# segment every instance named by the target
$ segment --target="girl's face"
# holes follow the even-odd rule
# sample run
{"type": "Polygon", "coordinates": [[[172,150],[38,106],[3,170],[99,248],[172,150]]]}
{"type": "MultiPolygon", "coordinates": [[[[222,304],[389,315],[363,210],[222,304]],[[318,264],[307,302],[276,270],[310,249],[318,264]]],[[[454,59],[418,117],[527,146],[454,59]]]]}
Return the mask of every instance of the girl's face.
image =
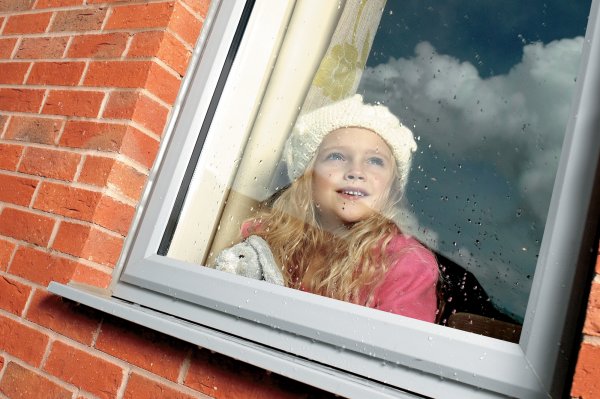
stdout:
{"type": "Polygon", "coordinates": [[[336,130],[325,136],[316,154],[313,169],[312,180],[313,200],[316,206],[322,226],[327,229],[333,230],[346,224],[360,221],[382,210],[388,200],[395,175],[395,160],[388,146],[379,135],[370,130],[357,127],[349,127],[336,130]]]}

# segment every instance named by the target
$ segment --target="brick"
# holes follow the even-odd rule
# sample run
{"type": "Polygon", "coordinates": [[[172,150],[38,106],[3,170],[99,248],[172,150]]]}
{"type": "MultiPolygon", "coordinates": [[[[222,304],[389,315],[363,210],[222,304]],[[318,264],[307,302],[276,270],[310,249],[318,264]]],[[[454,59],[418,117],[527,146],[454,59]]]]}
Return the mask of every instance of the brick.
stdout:
{"type": "Polygon", "coordinates": [[[60,283],[65,283],[69,282],[78,263],[68,259],[61,258],[39,250],[27,247],[19,247],[16,252],[9,271],[14,275],[22,277],[32,282],[46,287],[52,281],[56,281],[60,283]]]}
{"type": "Polygon", "coordinates": [[[32,7],[35,0],[0,0],[0,12],[4,12],[21,11],[30,10],[32,7]]]}
{"type": "Polygon", "coordinates": [[[0,384],[0,392],[10,398],[18,399],[35,398],[69,399],[72,398],[73,392],[53,382],[46,377],[35,371],[30,370],[13,362],[9,362],[6,369],[4,376],[0,384]]]}
{"type": "Polygon", "coordinates": [[[581,399],[591,399],[600,397],[600,381],[597,376],[600,375],[600,362],[597,361],[600,357],[600,347],[586,343],[582,343],[579,354],[571,391],[571,396],[581,399]]]}
{"type": "Polygon", "coordinates": [[[52,16],[52,12],[45,12],[43,13],[15,15],[9,17],[7,22],[3,31],[3,35],[14,34],[23,34],[44,33],[52,16]]]}
{"type": "Polygon", "coordinates": [[[173,11],[173,6],[172,2],[162,2],[164,3],[143,4],[122,6],[114,8],[105,28],[106,30],[117,29],[122,29],[162,27],[166,27],[173,11]]]}
{"type": "Polygon", "coordinates": [[[134,35],[131,45],[126,56],[130,58],[149,57],[157,57],[163,61],[181,75],[184,73],[191,56],[191,51],[186,48],[181,42],[170,33],[161,31],[149,31],[145,32],[139,32],[134,35]]]}
{"type": "Polygon", "coordinates": [[[190,7],[193,11],[199,14],[204,17],[205,17],[208,11],[210,4],[210,0],[183,0],[183,4],[184,3],[190,7]]]}
{"type": "Polygon", "coordinates": [[[127,119],[135,121],[146,127],[159,135],[162,135],[169,113],[169,109],[155,101],[151,100],[148,96],[136,91],[116,91],[111,93],[103,114],[104,118],[127,119]]]}
{"type": "Polygon", "coordinates": [[[78,224],[67,222],[62,222],[60,226],[53,244],[52,248],[58,251],[88,260],[94,262],[113,267],[116,263],[119,257],[123,243],[123,238],[115,237],[89,225],[78,224]]]}
{"type": "Polygon", "coordinates": [[[3,209],[0,215],[0,234],[40,246],[46,246],[49,240],[55,223],[54,219],[26,211],[7,207],[3,209]]]}
{"type": "Polygon", "coordinates": [[[5,272],[8,268],[9,263],[15,248],[15,244],[12,243],[5,240],[0,239],[0,270],[5,272]]]}
{"type": "Polygon", "coordinates": [[[165,31],[144,31],[140,32],[136,32],[133,36],[130,47],[127,52],[127,57],[133,58],[148,57],[153,57],[157,55],[160,49],[163,38],[165,35],[165,31]]]}
{"type": "Polygon", "coordinates": [[[31,288],[28,286],[5,276],[0,276],[0,309],[4,310],[19,316],[21,315],[31,292],[31,288]]]}
{"type": "Polygon", "coordinates": [[[83,9],[73,10],[57,12],[54,20],[50,28],[50,32],[80,31],[84,31],[87,32],[101,29],[101,27],[107,12],[106,8],[85,8],[83,9]]]}
{"type": "Polygon", "coordinates": [[[51,8],[55,8],[71,6],[83,5],[85,0],[38,0],[35,6],[36,9],[51,8]]]}
{"type": "Polygon", "coordinates": [[[114,3],[127,3],[142,2],[146,2],[149,0],[87,0],[87,4],[114,3]]]}
{"type": "Polygon", "coordinates": [[[72,86],[77,85],[82,75],[85,65],[83,62],[38,62],[34,64],[27,80],[27,84],[52,85],[61,85],[72,86]]]}
{"type": "Polygon", "coordinates": [[[68,116],[91,117],[97,117],[105,94],[101,92],[91,91],[54,90],[49,93],[41,113],[48,114],[63,115],[68,116]]]}
{"type": "Polygon", "coordinates": [[[38,184],[37,180],[2,174],[0,172],[0,201],[7,202],[23,206],[28,206],[31,201],[34,192],[38,184]]]}
{"type": "Polygon", "coordinates": [[[51,37],[29,38],[24,38],[19,45],[15,58],[20,59],[42,59],[61,58],[65,50],[68,41],[68,37],[51,37]]]}
{"type": "Polygon", "coordinates": [[[0,39],[0,59],[6,59],[10,58],[17,42],[17,38],[2,38],[4,39],[0,39]]]}
{"type": "Polygon", "coordinates": [[[144,87],[151,67],[153,63],[149,61],[94,61],[90,63],[83,85],[88,86],[107,87],[138,88],[144,87]]]}
{"type": "Polygon", "coordinates": [[[142,94],[138,91],[123,91],[118,90],[111,92],[107,103],[103,113],[103,118],[126,119],[132,119],[134,114],[137,103],[142,94]]]}
{"type": "Polygon", "coordinates": [[[41,105],[44,95],[44,90],[34,89],[20,89],[0,88],[0,110],[4,111],[25,112],[36,113],[41,105]]]}
{"type": "Polygon", "coordinates": [[[310,388],[302,385],[303,393],[297,392],[298,384],[288,379],[284,379],[279,387],[272,375],[261,369],[235,360],[231,358],[204,350],[199,350],[194,353],[190,368],[184,380],[184,384],[207,395],[217,398],[230,399],[228,398],[253,399],[265,398],[276,399],[296,399],[308,397],[327,397],[321,392],[313,392],[315,396],[310,396],[310,388]]]}
{"type": "Polygon", "coordinates": [[[177,34],[191,46],[195,46],[198,37],[201,30],[202,24],[196,17],[180,4],[176,3],[172,17],[169,23],[168,28],[177,34]]]}
{"type": "Polygon", "coordinates": [[[191,56],[191,51],[186,48],[179,40],[169,33],[167,32],[161,45],[160,51],[157,53],[157,57],[175,70],[180,76],[184,75],[191,56]]]}
{"type": "Polygon", "coordinates": [[[41,187],[34,203],[33,207],[44,211],[80,220],[91,221],[102,195],[101,193],[88,190],[55,183],[44,182],[41,187]]]}
{"type": "Polygon", "coordinates": [[[25,76],[31,64],[27,62],[11,62],[9,63],[0,63],[0,69],[3,71],[0,75],[0,84],[23,84],[25,76]]]}
{"type": "Polygon", "coordinates": [[[49,340],[48,336],[37,330],[21,323],[0,315],[0,350],[6,351],[9,354],[14,356],[27,363],[37,367],[39,366],[46,349],[49,340]]]}
{"type": "Polygon", "coordinates": [[[138,102],[132,119],[158,135],[162,135],[167,122],[167,120],[169,113],[169,109],[163,106],[157,102],[142,94],[138,102]]]}
{"type": "Polygon", "coordinates": [[[30,321],[89,346],[93,341],[94,335],[100,325],[101,315],[99,312],[87,307],[81,306],[76,303],[51,294],[43,290],[36,290],[27,312],[26,318],[30,321]]]}
{"type": "Polygon", "coordinates": [[[8,139],[41,144],[54,144],[56,138],[61,130],[63,125],[63,121],[58,119],[39,117],[29,117],[13,116],[11,119],[4,138],[8,139]]]}
{"type": "Polygon", "coordinates": [[[94,185],[100,187],[104,187],[107,182],[113,166],[116,161],[111,158],[90,155],[86,155],[84,163],[77,181],[84,183],[94,185]]]}
{"type": "Polygon", "coordinates": [[[197,396],[192,396],[165,385],[157,381],[146,378],[134,373],[133,372],[127,383],[127,386],[123,398],[125,399],[148,398],[175,399],[193,399],[197,396]]]}
{"type": "Polygon", "coordinates": [[[178,93],[181,80],[180,78],[174,76],[168,72],[160,65],[152,63],[148,76],[145,88],[158,97],[169,104],[173,104],[178,93]]]}
{"type": "Polygon", "coordinates": [[[176,381],[181,367],[189,349],[189,345],[181,341],[166,336],[153,330],[142,327],[129,322],[124,322],[114,319],[109,319],[103,323],[95,345],[97,349],[133,364],[172,381],[176,381]]]}
{"type": "Polygon", "coordinates": [[[586,334],[600,336],[600,284],[593,281],[587,308],[587,313],[583,331],[586,334]]]}
{"type": "Polygon", "coordinates": [[[146,175],[127,165],[110,158],[87,155],[85,160],[78,180],[80,182],[93,185],[100,187],[107,187],[135,200],[139,199],[147,179],[146,175]]]}
{"type": "Polygon", "coordinates": [[[127,130],[127,126],[120,124],[100,123],[96,122],[78,121],[68,121],[66,125],[59,144],[63,146],[76,148],[93,149],[101,151],[117,152],[121,148],[123,140],[127,130]]]}
{"type": "Polygon", "coordinates": [[[109,177],[108,183],[108,187],[134,200],[139,200],[141,196],[147,177],[145,174],[141,173],[129,166],[120,162],[116,162],[113,167],[112,172],[109,177]]]}
{"type": "Polygon", "coordinates": [[[31,147],[26,149],[19,168],[19,172],[40,176],[64,180],[72,181],[75,175],[81,156],[78,154],[66,151],[31,147]]]}
{"type": "Polygon", "coordinates": [[[124,370],[119,366],[93,354],[78,349],[61,342],[55,341],[43,369],[68,383],[72,384],[85,390],[101,398],[109,399],[117,396],[117,391],[121,384],[124,377],[124,370]]]}
{"type": "Polygon", "coordinates": [[[96,211],[93,217],[93,221],[99,225],[123,235],[127,234],[136,209],[132,206],[118,201],[108,196],[104,195],[97,206],[96,211]]]}
{"type": "Polygon", "coordinates": [[[8,144],[4,144],[0,143],[0,169],[15,171],[19,160],[23,151],[23,146],[17,145],[8,144]]]}
{"type": "Polygon", "coordinates": [[[121,153],[140,163],[149,169],[152,166],[159,148],[159,142],[155,139],[146,135],[133,127],[129,127],[123,141],[121,148],[121,153]]]}
{"type": "Polygon", "coordinates": [[[72,58],[116,58],[121,56],[125,49],[128,39],[130,35],[127,33],[120,32],[118,33],[114,33],[90,35],[75,36],[68,51],[67,57],[72,58]]]}
{"type": "Polygon", "coordinates": [[[4,129],[6,126],[9,119],[9,116],[0,114],[0,137],[2,137],[4,130],[4,129]]]}
{"type": "Polygon", "coordinates": [[[73,276],[71,281],[76,283],[83,284],[99,288],[104,289],[108,288],[111,282],[112,278],[110,274],[92,268],[84,265],[83,264],[79,264],[76,269],[73,276]]]}

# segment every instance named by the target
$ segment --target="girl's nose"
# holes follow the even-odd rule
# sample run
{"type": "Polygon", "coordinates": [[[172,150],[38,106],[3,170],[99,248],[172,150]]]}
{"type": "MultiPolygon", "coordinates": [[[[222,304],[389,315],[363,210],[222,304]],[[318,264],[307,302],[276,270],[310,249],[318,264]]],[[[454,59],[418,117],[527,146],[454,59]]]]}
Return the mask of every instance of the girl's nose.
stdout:
{"type": "Polygon", "coordinates": [[[346,180],[365,180],[365,176],[363,171],[358,167],[354,165],[352,167],[348,169],[344,176],[346,180]]]}

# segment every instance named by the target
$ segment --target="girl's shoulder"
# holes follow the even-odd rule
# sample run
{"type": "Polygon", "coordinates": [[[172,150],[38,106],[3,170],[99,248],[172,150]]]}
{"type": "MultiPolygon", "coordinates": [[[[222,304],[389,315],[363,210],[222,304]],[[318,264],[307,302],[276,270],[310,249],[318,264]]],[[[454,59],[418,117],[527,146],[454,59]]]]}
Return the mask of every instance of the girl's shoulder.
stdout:
{"type": "Polygon", "coordinates": [[[419,264],[422,266],[429,266],[432,272],[437,275],[438,271],[438,263],[435,254],[418,240],[411,236],[400,233],[397,233],[390,241],[386,249],[387,254],[394,264],[414,265],[419,264]]]}
{"type": "Polygon", "coordinates": [[[426,246],[412,236],[398,232],[394,234],[388,245],[386,249],[390,252],[409,251],[426,252],[433,254],[426,246]]]}

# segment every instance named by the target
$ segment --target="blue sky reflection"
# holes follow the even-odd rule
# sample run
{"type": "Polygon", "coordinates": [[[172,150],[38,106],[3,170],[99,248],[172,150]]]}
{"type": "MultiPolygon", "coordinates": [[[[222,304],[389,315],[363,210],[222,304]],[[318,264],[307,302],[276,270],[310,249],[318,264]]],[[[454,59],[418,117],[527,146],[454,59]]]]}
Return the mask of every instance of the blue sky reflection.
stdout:
{"type": "Polygon", "coordinates": [[[420,0],[398,1],[388,0],[366,69],[358,90],[368,101],[384,103],[413,129],[419,145],[407,194],[412,219],[438,249],[475,274],[498,308],[522,321],[534,271],[577,75],[590,2],[538,1],[430,1],[420,0]]]}

